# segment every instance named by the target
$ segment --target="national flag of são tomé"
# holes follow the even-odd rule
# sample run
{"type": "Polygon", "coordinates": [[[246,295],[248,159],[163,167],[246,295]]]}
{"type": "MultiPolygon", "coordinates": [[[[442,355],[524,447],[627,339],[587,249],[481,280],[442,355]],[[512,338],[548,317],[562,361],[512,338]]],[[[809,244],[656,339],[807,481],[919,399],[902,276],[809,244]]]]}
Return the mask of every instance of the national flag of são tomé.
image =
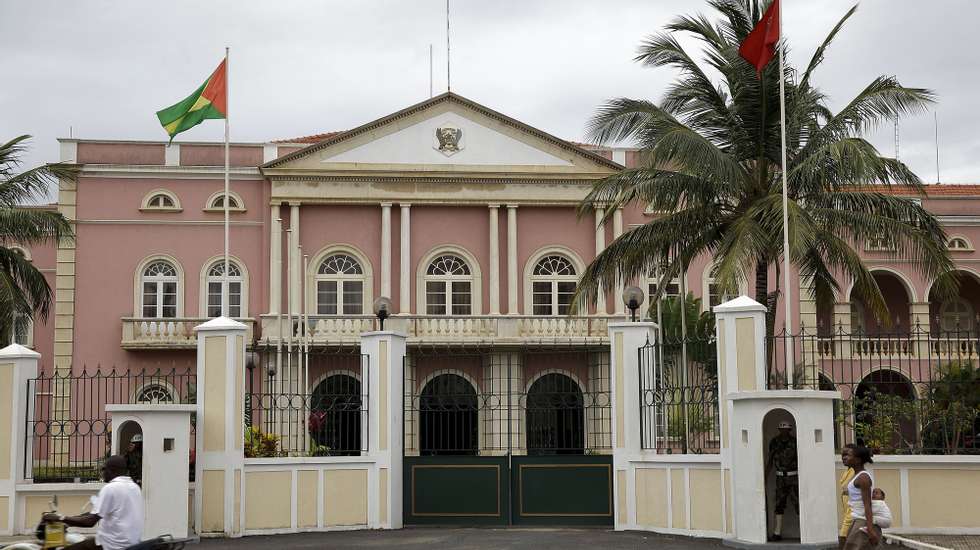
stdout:
{"type": "Polygon", "coordinates": [[[226,58],[219,65],[207,80],[193,93],[181,102],[157,112],[158,119],[169,136],[171,141],[179,133],[189,129],[207,119],[223,119],[227,117],[227,87],[226,58]]]}

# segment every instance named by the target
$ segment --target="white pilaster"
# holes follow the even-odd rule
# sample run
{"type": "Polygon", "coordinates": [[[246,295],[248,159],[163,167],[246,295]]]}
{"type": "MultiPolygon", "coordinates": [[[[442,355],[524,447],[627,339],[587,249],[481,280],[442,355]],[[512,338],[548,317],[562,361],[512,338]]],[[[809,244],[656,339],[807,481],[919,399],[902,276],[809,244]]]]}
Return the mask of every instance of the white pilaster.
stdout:
{"type": "Polygon", "coordinates": [[[25,518],[23,522],[16,521],[16,484],[25,482],[24,466],[32,464],[32,446],[27,445],[24,431],[27,427],[27,418],[34,418],[33,401],[28,393],[28,380],[37,378],[40,354],[18,344],[12,344],[0,350],[0,416],[5,423],[10,422],[7,430],[0,430],[0,451],[4,456],[0,463],[4,465],[0,473],[0,501],[6,502],[6,508],[0,507],[0,513],[5,520],[6,529],[0,530],[1,535],[13,535],[17,525],[37,520],[37,518],[25,518]]]}
{"type": "Polygon", "coordinates": [[[171,143],[165,147],[165,166],[180,166],[180,144],[171,143]]]}
{"type": "MultiPolygon", "coordinates": [[[[602,222],[604,214],[604,209],[598,207],[595,211],[595,252],[597,257],[605,248],[605,226],[602,222]]],[[[607,313],[606,304],[606,289],[600,287],[596,303],[596,314],[603,315],[607,313]]]]}
{"type": "Polygon", "coordinates": [[[291,314],[296,315],[300,312],[301,291],[300,242],[299,234],[300,228],[299,223],[300,211],[300,207],[299,203],[290,203],[289,265],[290,267],[290,277],[289,310],[291,314]]]}
{"type": "MultiPolygon", "coordinates": [[[[623,209],[618,207],[614,213],[613,222],[613,235],[614,239],[618,239],[623,233],[623,209]]],[[[616,289],[616,293],[614,297],[615,307],[615,313],[618,315],[625,315],[625,305],[621,297],[622,297],[624,289],[624,285],[619,283],[616,289]]]]}
{"type": "Polygon", "coordinates": [[[381,295],[387,297],[391,297],[391,277],[392,273],[391,268],[391,203],[381,203],[382,212],[381,247],[381,295]]]}
{"type": "Polygon", "coordinates": [[[218,317],[196,327],[197,337],[197,378],[199,390],[196,399],[196,456],[195,525],[199,534],[242,537],[244,521],[244,441],[245,339],[247,328],[244,324],[225,317],[218,317]]]}
{"type": "MultiPolygon", "coordinates": [[[[639,372],[640,368],[640,348],[656,340],[656,324],[649,322],[618,322],[608,324],[610,343],[610,375],[612,418],[612,436],[614,467],[614,502],[627,502],[626,518],[635,517],[635,499],[633,485],[634,474],[631,462],[641,456],[641,436],[640,405],[641,393],[639,372]],[[620,492],[625,492],[627,498],[619,499],[620,492]],[[625,487],[619,483],[621,477],[626,480],[625,487]]],[[[629,520],[621,522],[622,513],[617,512],[614,526],[618,530],[626,529],[630,524],[629,520]]]]}
{"type": "Polygon", "coordinates": [[[518,297],[519,293],[517,255],[517,205],[507,205],[508,224],[507,229],[507,242],[508,296],[508,314],[515,315],[519,314],[518,307],[518,297]]]}
{"type": "Polygon", "coordinates": [[[404,334],[387,331],[365,333],[361,334],[361,350],[368,358],[369,403],[368,414],[368,453],[375,461],[377,469],[373,475],[387,477],[387,491],[378,495],[377,505],[369,508],[368,515],[369,528],[397,529],[402,527],[403,478],[402,469],[404,444],[402,427],[404,423],[403,398],[403,367],[406,351],[406,338],[404,334]]]}
{"type": "Polygon", "coordinates": [[[270,252],[269,301],[268,312],[272,314],[276,314],[280,312],[282,297],[282,234],[280,205],[276,204],[271,206],[270,225],[270,252]]]}
{"type": "Polygon", "coordinates": [[[59,140],[60,152],[60,162],[64,162],[73,163],[77,161],[77,141],[73,140],[59,140]]]}
{"type": "Polygon", "coordinates": [[[411,257],[410,237],[411,233],[410,211],[411,205],[403,202],[400,206],[400,276],[399,313],[407,314],[411,312],[411,289],[412,285],[411,266],[411,257]]]}
{"type": "Polygon", "coordinates": [[[496,315],[500,314],[500,254],[499,231],[499,205],[492,203],[489,207],[489,226],[490,248],[489,281],[489,298],[490,302],[489,306],[491,315],[496,315]]]}
{"type": "Polygon", "coordinates": [[[263,145],[263,163],[267,163],[270,162],[278,157],[278,146],[273,143],[267,143],[263,145]]]}

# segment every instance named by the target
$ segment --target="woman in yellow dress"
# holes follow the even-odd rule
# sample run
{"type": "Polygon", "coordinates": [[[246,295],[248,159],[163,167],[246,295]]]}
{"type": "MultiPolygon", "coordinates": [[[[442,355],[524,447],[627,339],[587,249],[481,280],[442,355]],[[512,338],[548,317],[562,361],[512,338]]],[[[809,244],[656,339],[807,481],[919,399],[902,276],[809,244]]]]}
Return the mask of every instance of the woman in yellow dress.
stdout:
{"type": "MultiPolygon", "coordinates": [[[[852,516],[848,500],[848,495],[847,486],[855,475],[854,469],[847,467],[845,471],[840,475],[839,482],[840,492],[842,504],[842,516],[841,525],[839,533],[839,548],[843,548],[845,542],[852,523],[852,516]]],[[[848,463],[848,457],[851,451],[856,445],[852,443],[843,446],[841,453],[842,462],[846,467],[848,463]]]]}

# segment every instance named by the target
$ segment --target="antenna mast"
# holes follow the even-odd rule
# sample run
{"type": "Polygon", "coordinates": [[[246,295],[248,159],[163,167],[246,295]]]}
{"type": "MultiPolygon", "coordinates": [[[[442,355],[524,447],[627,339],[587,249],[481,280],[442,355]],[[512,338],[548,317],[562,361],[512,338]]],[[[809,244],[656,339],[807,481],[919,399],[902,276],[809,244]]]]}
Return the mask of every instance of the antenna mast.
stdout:
{"type": "Polygon", "coordinates": [[[938,115],[934,110],[935,141],[936,157],[936,170],[937,174],[936,179],[936,183],[937,185],[941,183],[940,174],[939,149],[939,142],[938,119],[938,115]]]}
{"type": "Polygon", "coordinates": [[[446,38],[447,60],[447,91],[451,91],[450,66],[450,0],[446,0],[446,38]]]}

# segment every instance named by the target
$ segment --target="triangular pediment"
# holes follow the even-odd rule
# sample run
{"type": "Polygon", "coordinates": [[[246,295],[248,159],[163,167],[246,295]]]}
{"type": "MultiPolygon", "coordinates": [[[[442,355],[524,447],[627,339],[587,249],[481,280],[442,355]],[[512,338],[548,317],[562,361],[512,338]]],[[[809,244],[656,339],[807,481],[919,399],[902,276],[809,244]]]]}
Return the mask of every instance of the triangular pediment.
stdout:
{"type": "Polygon", "coordinates": [[[447,93],[338,135],[266,164],[263,169],[267,174],[359,172],[466,173],[486,175],[495,174],[544,174],[586,177],[599,177],[621,170],[618,164],[454,94],[447,93]]]}

